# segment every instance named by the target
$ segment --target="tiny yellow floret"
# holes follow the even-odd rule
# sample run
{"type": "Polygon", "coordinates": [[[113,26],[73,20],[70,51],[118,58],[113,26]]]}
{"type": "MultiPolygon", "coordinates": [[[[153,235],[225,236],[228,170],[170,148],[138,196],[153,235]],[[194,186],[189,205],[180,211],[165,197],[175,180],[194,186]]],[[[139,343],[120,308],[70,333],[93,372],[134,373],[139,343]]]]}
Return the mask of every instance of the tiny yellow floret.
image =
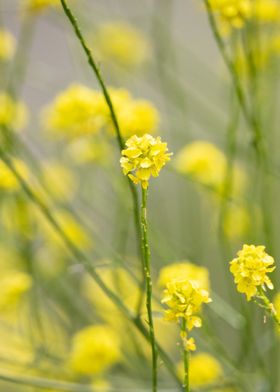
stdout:
{"type": "Polygon", "coordinates": [[[245,293],[248,301],[258,294],[258,289],[266,290],[266,285],[269,289],[273,289],[273,285],[267,274],[272,272],[277,267],[273,266],[275,260],[265,252],[265,246],[245,245],[237,254],[238,257],[234,259],[230,262],[230,271],[234,276],[234,280],[237,285],[237,290],[241,293],[245,293]]]}
{"type": "Polygon", "coordinates": [[[145,136],[139,137],[135,135],[128,139],[126,143],[127,148],[122,151],[123,156],[120,161],[123,172],[126,175],[136,184],[140,183],[143,189],[147,189],[148,187],[150,176],[157,177],[161,169],[170,159],[170,153],[168,153],[167,143],[162,143],[160,137],[155,138],[148,134],[143,135],[145,136]]]}

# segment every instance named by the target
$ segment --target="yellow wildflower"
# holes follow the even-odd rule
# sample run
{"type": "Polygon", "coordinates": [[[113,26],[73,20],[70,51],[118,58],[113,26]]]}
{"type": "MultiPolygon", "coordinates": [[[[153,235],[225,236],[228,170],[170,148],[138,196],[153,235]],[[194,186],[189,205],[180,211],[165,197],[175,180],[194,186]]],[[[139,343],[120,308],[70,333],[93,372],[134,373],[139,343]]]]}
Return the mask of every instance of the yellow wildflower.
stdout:
{"type": "Polygon", "coordinates": [[[77,332],[72,339],[72,345],[69,362],[72,369],[76,372],[82,375],[96,375],[102,373],[112,366],[119,362],[121,358],[118,336],[111,328],[105,325],[95,325],[93,326],[89,326],[77,332]]]}
{"type": "MultiPolygon", "coordinates": [[[[223,376],[223,370],[220,364],[217,359],[208,353],[202,352],[191,356],[189,364],[189,376],[190,386],[192,389],[196,389],[206,387],[212,384],[212,385],[219,382],[223,376]]],[[[182,361],[178,366],[178,372],[181,379],[183,379],[184,373],[184,367],[182,361]]]]}
{"type": "Polygon", "coordinates": [[[230,27],[240,29],[238,28],[242,28],[247,19],[251,17],[251,4],[250,0],[208,0],[210,5],[213,12],[217,13],[219,18],[222,23],[227,23],[230,27]]]}
{"type": "Polygon", "coordinates": [[[273,271],[276,268],[271,266],[274,264],[274,259],[265,252],[265,246],[243,245],[243,248],[237,254],[238,257],[234,259],[230,262],[230,270],[234,276],[234,280],[237,285],[237,290],[241,293],[245,293],[248,301],[258,293],[258,288],[261,288],[265,290],[266,285],[269,289],[273,289],[273,285],[267,274],[273,271]]]}
{"type": "Polygon", "coordinates": [[[136,184],[141,183],[142,188],[147,189],[149,182],[150,176],[157,177],[161,169],[170,159],[170,153],[168,153],[167,143],[162,143],[160,137],[155,138],[150,135],[146,134],[141,137],[135,135],[128,139],[126,143],[127,148],[122,151],[123,156],[120,160],[121,166],[125,175],[126,175],[136,184]]]}
{"type": "Polygon", "coordinates": [[[44,10],[47,8],[51,7],[55,7],[59,6],[59,0],[23,0],[22,3],[22,8],[27,11],[36,13],[44,10]]]}
{"type": "Polygon", "coordinates": [[[14,271],[10,271],[9,273],[3,275],[0,280],[0,311],[7,310],[11,310],[11,308],[16,306],[22,297],[30,288],[32,284],[32,280],[30,276],[23,272],[14,271]]]}
{"type": "Polygon", "coordinates": [[[0,126],[11,127],[16,130],[24,128],[26,125],[28,117],[27,107],[21,102],[14,101],[10,96],[5,93],[0,93],[0,126]]]}
{"type": "Polygon", "coordinates": [[[54,137],[59,135],[67,139],[71,139],[85,135],[94,134],[99,131],[103,124],[104,119],[102,115],[103,105],[103,98],[101,94],[82,85],[77,84],[73,84],[55,98],[54,102],[49,105],[43,112],[43,124],[46,130],[50,132],[54,137]]]}
{"type": "Polygon", "coordinates": [[[16,43],[14,36],[8,31],[4,30],[0,30],[0,61],[4,61],[9,60],[13,57],[15,51],[16,43]]]}
{"type": "MultiPolygon", "coordinates": [[[[20,184],[15,176],[2,160],[1,162],[0,160],[0,189],[10,191],[15,191],[19,189],[20,189],[20,184]]],[[[28,169],[25,164],[21,160],[17,159],[13,159],[13,164],[16,169],[21,176],[22,177],[26,180],[28,178],[29,174],[28,169]]]]}
{"type": "Polygon", "coordinates": [[[279,22],[280,20],[280,5],[278,1],[279,0],[254,0],[252,7],[253,15],[258,21],[265,23],[272,23],[279,22]]]}
{"type": "Polygon", "coordinates": [[[109,22],[101,25],[95,33],[94,40],[94,47],[98,52],[102,60],[107,60],[115,64],[129,68],[141,65],[147,58],[149,53],[149,46],[147,41],[143,34],[133,26],[124,22],[109,22]]]}
{"type": "Polygon", "coordinates": [[[225,235],[232,240],[236,240],[241,238],[248,232],[250,225],[250,218],[247,209],[242,206],[234,204],[231,204],[227,209],[224,216],[223,223],[223,227],[225,235]]]}
{"type": "Polygon", "coordinates": [[[159,287],[165,287],[168,282],[173,280],[184,279],[189,280],[196,281],[199,286],[200,287],[208,291],[210,286],[209,277],[209,270],[203,267],[193,264],[188,261],[183,261],[168,265],[162,268],[159,275],[158,282],[159,287]]]}

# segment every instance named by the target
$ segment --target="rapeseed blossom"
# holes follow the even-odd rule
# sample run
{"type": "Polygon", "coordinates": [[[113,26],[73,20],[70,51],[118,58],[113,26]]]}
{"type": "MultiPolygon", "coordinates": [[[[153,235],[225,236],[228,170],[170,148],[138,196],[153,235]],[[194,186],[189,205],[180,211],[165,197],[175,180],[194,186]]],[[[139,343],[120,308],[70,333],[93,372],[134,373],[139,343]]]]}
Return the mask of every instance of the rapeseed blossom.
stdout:
{"type": "Polygon", "coordinates": [[[252,3],[252,14],[255,19],[260,22],[267,23],[276,23],[280,21],[280,5],[278,1],[279,0],[254,0],[252,3]]]}
{"type": "MultiPolygon", "coordinates": [[[[21,186],[18,180],[14,174],[6,165],[3,161],[0,161],[0,189],[7,191],[15,191],[19,190],[21,186]]],[[[29,176],[29,171],[27,167],[24,163],[24,162],[19,159],[14,159],[12,162],[15,168],[20,175],[23,179],[27,180],[29,176]]]]}
{"type": "Polygon", "coordinates": [[[40,12],[50,7],[58,7],[59,5],[59,0],[22,0],[22,8],[30,12],[34,12],[35,13],[40,12]]]}
{"type": "Polygon", "coordinates": [[[127,148],[122,151],[123,156],[120,160],[121,166],[125,175],[126,175],[136,184],[140,183],[143,189],[147,189],[149,184],[149,180],[151,176],[156,177],[158,176],[161,169],[170,159],[170,153],[168,153],[167,143],[162,143],[160,137],[155,138],[150,135],[146,134],[141,137],[135,135],[128,139],[126,143],[127,148]]]}
{"type": "Polygon", "coordinates": [[[252,11],[251,0],[208,0],[208,1],[213,12],[217,13],[221,23],[227,23],[230,27],[239,29],[243,27],[247,20],[250,18],[252,11]]]}
{"type": "Polygon", "coordinates": [[[6,61],[11,59],[15,53],[16,43],[14,36],[8,31],[6,30],[0,29],[0,61],[6,61]]]}
{"type": "Polygon", "coordinates": [[[70,366],[76,373],[83,375],[97,375],[104,372],[112,366],[119,362],[121,359],[121,355],[118,336],[109,326],[103,325],[93,325],[84,328],[76,333],[73,337],[71,350],[69,356],[70,356],[69,360],[70,366]]]}
{"type": "Polygon", "coordinates": [[[15,271],[11,271],[3,274],[2,270],[2,275],[0,281],[0,311],[10,310],[16,306],[19,302],[24,294],[31,288],[32,282],[32,278],[27,274],[23,272],[15,271]]]}
{"type": "Polygon", "coordinates": [[[0,92],[0,126],[11,127],[12,129],[19,130],[25,127],[28,119],[28,114],[27,109],[24,103],[19,101],[16,101],[11,97],[4,92],[0,92]]]}
{"type": "Polygon", "coordinates": [[[261,289],[265,290],[266,287],[273,290],[273,285],[267,274],[273,272],[276,267],[274,265],[274,259],[265,252],[265,246],[243,245],[243,248],[237,253],[237,257],[230,262],[230,270],[234,276],[234,280],[237,285],[237,290],[241,293],[245,293],[248,301],[258,294],[258,290],[261,289]]]}
{"type": "Polygon", "coordinates": [[[177,262],[166,266],[161,269],[159,274],[158,283],[159,287],[165,287],[167,283],[173,280],[184,279],[194,281],[202,288],[209,291],[210,285],[209,276],[209,272],[207,268],[196,265],[188,261],[180,261],[182,262],[177,262]]]}

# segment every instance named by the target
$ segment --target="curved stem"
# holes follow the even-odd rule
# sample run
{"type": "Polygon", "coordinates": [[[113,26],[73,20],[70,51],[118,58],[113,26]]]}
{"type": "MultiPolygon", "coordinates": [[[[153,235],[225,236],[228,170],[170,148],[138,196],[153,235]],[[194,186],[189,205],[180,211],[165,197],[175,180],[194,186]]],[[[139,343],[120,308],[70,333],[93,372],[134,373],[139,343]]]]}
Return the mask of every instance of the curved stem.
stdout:
{"type": "Polygon", "coordinates": [[[157,346],[156,348],[154,329],[152,311],[152,281],[151,277],[150,256],[150,251],[148,241],[148,233],[147,210],[147,189],[142,188],[142,194],[141,217],[142,245],[142,250],[144,257],[144,267],[146,279],[146,306],[148,318],[150,341],[152,352],[152,368],[153,388],[153,392],[157,392],[157,346]]]}

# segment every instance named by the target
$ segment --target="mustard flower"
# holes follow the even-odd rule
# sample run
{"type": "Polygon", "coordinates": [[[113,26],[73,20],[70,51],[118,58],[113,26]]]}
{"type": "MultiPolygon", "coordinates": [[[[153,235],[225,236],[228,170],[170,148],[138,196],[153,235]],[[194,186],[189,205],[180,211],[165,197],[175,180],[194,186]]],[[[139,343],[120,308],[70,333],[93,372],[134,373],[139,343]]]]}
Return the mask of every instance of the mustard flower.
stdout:
{"type": "Polygon", "coordinates": [[[225,23],[229,25],[230,28],[236,28],[238,29],[243,27],[243,26],[250,17],[252,12],[252,6],[250,0],[208,0],[211,8],[213,12],[217,13],[221,23],[225,23]]]}
{"type": "Polygon", "coordinates": [[[32,280],[30,276],[23,272],[14,271],[10,271],[10,272],[6,274],[4,273],[0,280],[0,309],[1,311],[10,309],[18,304],[24,294],[30,289],[32,284],[32,280]]]}
{"type": "Polygon", "coordinates": [[[245,245],[237,254],[238,257],[234,259],[230,262],[230,270],[234,276],[234,280],[237,285],[237,290],[241,293],[245,293],[248,301],[258,294],[258,289],[262,289],[265,290],[266,286],[270,289],[273,289],[273,285],[267,274],[272,272],[277,267],[273,267],[274,261],[273,257],[272,257],[265,252],[265,246],[245,245]]]}
{"type": "Polygon", "coordinates": [[[43,11],[48,8],[51,7],[58,7],[59,5],[59,0],[22,0],[22,7],[23,9],[29,11],[27,12],[37,13],[43,11]]]}
{"type": "Polygon", "coordinates": [[[11,127],[16,130],[20,130],[26,126],[28,115],[27,109],[24,103],[19,101],[16,101],[11,97],[4,92],[0,93],[0,126],[11,127]]]}
{"type": "MultiPolygon", "coordinates": [[[[0,189],[8,191],[16,191],[20,189],[20,184],[18,180],[13,173],[5,164],[3,161],[0,161],[0,189]]],[[[27,166],[22,161],[18,159],[14,159],[13,162],[12,162],[16,169],[22,177],[26,180],[27,180],[29,176],[29,172],[27,166]]]]}
{"type": "Polygon", "coordinates": [[[84,375],[97,375],[102,373],[120,361],[121,355],[118,335],[109,326],[103,325],[94,325],[86,327],[79,331],[73,336],[72,343],[72,349],[71,347],[69,362],[72,369],[79,374],[84,375]]]}
{"type": "Polygon", "coordinates": [[[157,177],[161,169],[170,159],[170,153],[168,153],[167,143],[162,143],[160,137],[155,138],[150,135],[146,134],[141,137],[135,135],[128,139],[126,143],[127,148],[122,151],[123,156],[120,160],[121,166],[125,175],[126,175],[136,184],[140,183],[143,189],[147,189],[148,187],[150,176],[157,177]]]}
{"type": "Polygon", "coordinates": [[[143,34],[131,24],[124,22],[108,22],[99,26],[94,35],[94,48],[97,50],[101,60],[108,61],[123,67],[132,68],[143,64],[149,55],[149,44],[143,34]]]}
{"type": "Polygon", "coordinates": [[[209,277],[209,272],[207,268],[200,266],[194,264],[188,261],[183,261],[175,263],[162,267],[159,274],[158,283],[159,287],[165,287],[168,282],[174,280],[183,279],[195,281],[200,287],[208,291],[210,286],[209,277]]]}
{"type": "MultiPolygon", "coordinates": [[[[189,368],[190,388],[195,389],[206,387],[212,385],[222,380],[223,374],[223,370],[221,365],[217,359],[210,354],[205,352],[201,352],[194,355],[190,358],[189,368]]],[[[178,371],[179,377],[183,379],[184,371],[182,361],[178,365],[178,371]]]]}
{"type": "Polygon", "coordinates": [[[13,56],[15,51],[16,43],[14,36],[8,31],[6,30],[0,30],[0,61],[5,61],[10,60],[13,56]]]}
{"type": "Polygon", "coordinates": [[[280,5],[278,1],[279,0],[254,0],[252,7],[252,12],[255,19],[261,22],[266,23],[276,23],[280,21],[280,5]]]}
{"type": "MultiPolygon", "coordinates": [[[[168,321],[175,321],[179,322],[184,320],[186,324],[186,330],[191,331],[194,327],[199,328],[202,324],[201,318],[199,316],[203,303],[207,303],[211,302],[208,291],[200,288],[197,282],[189,280],[173,280],[167,283],[162,301],[168,308],[165,312],[165,319],[168,321]]],[[[193,338],[187,339],[185,334],[182,338],[186,348],[192,351],[196,349],[195,343],[193,338]]]]}

